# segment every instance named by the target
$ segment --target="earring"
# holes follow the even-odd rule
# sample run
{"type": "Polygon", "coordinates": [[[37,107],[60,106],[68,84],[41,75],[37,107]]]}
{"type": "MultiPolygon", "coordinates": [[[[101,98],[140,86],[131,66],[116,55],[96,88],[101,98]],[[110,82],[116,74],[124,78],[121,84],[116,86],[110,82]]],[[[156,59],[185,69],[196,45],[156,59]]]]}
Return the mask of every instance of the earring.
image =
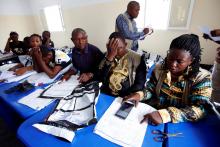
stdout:
{"type": "Polygon", "coordinates": [[[187,75],[188,75],[190,71],[191,72],[192,71],[192,67],[190,65],[187,67],[186,74],[187,75]]]}

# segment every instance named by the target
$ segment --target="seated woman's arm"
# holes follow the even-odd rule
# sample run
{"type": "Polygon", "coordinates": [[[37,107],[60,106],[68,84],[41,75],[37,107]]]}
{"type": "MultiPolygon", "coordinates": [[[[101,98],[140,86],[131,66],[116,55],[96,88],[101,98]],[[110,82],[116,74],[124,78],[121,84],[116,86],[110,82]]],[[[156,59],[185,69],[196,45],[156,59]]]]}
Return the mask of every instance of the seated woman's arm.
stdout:
{"type": "Polygon", "coordinates": [[[18,63],[18,64],[7,70],[10,71],[16,71],[16,69],[24,67],[24,65],[20,63],[18,63]]]}
{"type": "Polygon", "coordinates": [[[191,99],[191,104],[188,104],[190,105],[182,108],[170,107],[166,108],[168,109],[159,110],[160,116],[161,114],[162,119],[167,119],[175,123],[187,121],[196,121],[204,117],[206,113],[206,111],[205,107],[210,99],[211,95],[211,84],[210,77],[207,77],[192,87],[191,91],[192,91],[190,95],[189,94],[189,99],[191,99]],[[168,112],[167,118],[166,118],[162,116],[166,116],[166,114],[162,114],[168,112]],[[170,115],[170,119],[169,117],[170,115]]]}
{"type": "Polygon", "coordinates": [[[33,70],[33,66],[25,66],[27,67],[22,67],[16,70],[15,73],[15,74],[19,76],[23,74],[27,71],[29,71],[33,70]]]}
{"type": "Polygon", "coordinates": [[[51,68],[47,65],[45,63],[42,59],[43,58],[37,60],[38,67],[39,66],[42,70],[44,72],[51,78],[53,78],[62,70],[62,66],[58,65],[57,65],[52,68],[51,68]]]}
{"type": "MultiPolygon", "coordinates": [[[[204,79],[202,82],[194,86],[194,88],[192,88],[192,92],[190,96],[189,97],[191,100],[191,104],[182,108],[173,107],[171,106],[165,109],[161,109],[157,111],[159,112],[162,122],[165,123],[170,122],[177,123],[187,121],[196,121],[204,117],[206,113],[206,109],[204,108],[207,103],[207,102],[211,96],[211,86],[210,79],[204,79]]],[[[156,124],[158,123],[156,122],[155,122],[156,124]]]]}
{"type": "Polygon", "coordinates": [[[42,55],[40,51],[35,51],[34,54],[36,63],[37,67],[47,74],[50,78],[53,78],[62,70],[62,66],[60,65],[56,65],[52,68],[51,68],[47,65],[46,64],[43,60],[42,57],[42,55]]]}

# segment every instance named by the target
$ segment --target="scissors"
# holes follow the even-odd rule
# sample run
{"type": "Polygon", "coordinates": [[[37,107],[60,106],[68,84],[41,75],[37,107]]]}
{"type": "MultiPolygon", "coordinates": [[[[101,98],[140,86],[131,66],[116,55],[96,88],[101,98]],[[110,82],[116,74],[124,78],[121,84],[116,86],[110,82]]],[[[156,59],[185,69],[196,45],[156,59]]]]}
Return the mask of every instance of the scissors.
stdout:
{"type": "Polygon", "coordinates": [[[171,134],[165,133],[159,130],[152,130],[152,134],[155,134],[159,136],[152,138],[157,142],[161,142],[165,141],[168,137],[184,137],[179,135],[181,135],[184,133],[173,133],[171,134]]]}

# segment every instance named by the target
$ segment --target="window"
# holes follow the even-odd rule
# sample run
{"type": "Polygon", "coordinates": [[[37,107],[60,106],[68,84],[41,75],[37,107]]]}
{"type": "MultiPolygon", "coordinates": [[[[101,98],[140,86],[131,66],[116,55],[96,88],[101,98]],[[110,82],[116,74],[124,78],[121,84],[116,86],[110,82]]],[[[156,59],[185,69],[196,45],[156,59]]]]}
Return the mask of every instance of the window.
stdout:
{"type": "Polygon", "coordinates": [[[192,10],[194,2],[194,0],[137,0],[140,4],[141,8],[140,9],[139,15],[136,21],[137,21],[137,26],[138,28],[151,27],[158,30],[173,29],[188,29],[191,17],[192,10]]]}
{"type": "Polygon", "coordinates": [[[172,6],[170,10],[170,16],[169,25],[169,29],[188,29],[190,24],[191,18],[194,2],[194,0],[172,0],[172,6]]]}
{"type": "Polygon", "coordinates": [[[64,31],[64,28],[62,16],[60,7],[57,5],[53,5],[55,6],[51,6],[44,8],[44,14],[46,19],[48,30],[52,32],[63,31],[64,31]]]}
{"type": "Polygon", "coordinates": [[[162,30],[167,29],[169,16],[170,4],[171,0],[138,0],[138,3],[139,1],[141,7],[140,10],[139,15],[137,19],[137,24],[138,28],[151,27],[152,27],[155,29],[162,30]]]}

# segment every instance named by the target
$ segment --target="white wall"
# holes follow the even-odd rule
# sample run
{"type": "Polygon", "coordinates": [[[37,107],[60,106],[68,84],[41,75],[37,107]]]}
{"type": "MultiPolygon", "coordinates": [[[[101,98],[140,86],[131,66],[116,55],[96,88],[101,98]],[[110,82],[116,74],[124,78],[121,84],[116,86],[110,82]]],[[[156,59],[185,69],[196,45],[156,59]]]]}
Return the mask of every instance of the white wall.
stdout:
{"type": "Polygon", "coordinates": [[[0,3],[0,49],[3,50],[7,41],[9,34],[11,31],[15,31],[19,33],[19,39],[22,40],[23,40],[24,37],[29,35],[36,31],[37,30],[35,26],[35,24],[33,24],[34,18],[32,14],[32,10],[30,6],[30,0],[1,0],[0,3]]]}
{"type": "MultiPolygon", "coordinates": [[[[102,50],[105,51],[105,45],[108,37],[110,33],[114,31],[115,25],[115,19],[119,13],[123,13],[126,9],[127,4],[130,0],[30,0],[31,4],[31,9],[33,12],[34,16],[27,18],[29,20],[19,22],[20,18],[16,19],[16,27],[11,21],[15,18],[14,16],[1,18],[1,12],[0,15],[0,21],[7,18],[10,19],[3,25],[0,24],[0,36],[1,42],[0,46],[2,49],[2,40],[7,40],[6,36],[1,36],[1,33],[7,31],[7,36],[10,28],[17,29],[19,33],[31,34],[33,32],[41,34],[42,31],[46,29],[45,24],[41,16],[42,15],[41,10],[46,6],[57,4],[61,4],[64,20],[65,28],[65,32],[52,32],[52,39],[55,43],[55,47],[61,47],[67,45],[72,47],[72,43],[70,39],[72,30],[77,27],[81,27],[86,30],[89,36],[89,42],[97,46],[102,50]],[[19,23],[17,26],[17,20],[19,23]]],[[[179,30],[155,31],[151,36],[147,37],[144,41],[140,41],[140,48],[144,49],[148,51],[160,54],[164,56],[166,55],[166,51],[168,50],[170,42],[176,37],[182,34],[187,33],[195,33],[199,35],[202,48],[204,48],[203,53],[202,59],[202,63],[212,64],[214,59],[215,54],[216,44],[210,41],[207,41],[201,37],[203,35],[198,31],[198,26],[202,25],[206,25],[212,28],[220,28],[220,15],[219,11],[220,1],[218,0],[195,0],[194,10],[193,11],[191,24],[189,30],[183,31],[179,30]]],[[[24,8],[28,10],[23,12],[24,16],[29,9],[28,3],[25,3],[26,0],[22,0],[24,5],[24,8]]],[[[16,0],[16,4],[18,4],[18,0],[16,0]]],[[[24,20],[26,16],[23,18],[24,20]]]]}
{"type": "Polygon", "coordinates": [[[32,10],[30,6],[30,0],[1,0],[0,3],[0,15],[10,15],[8,16],[13,15],[28,15],[32,14],[32,10]]]}

